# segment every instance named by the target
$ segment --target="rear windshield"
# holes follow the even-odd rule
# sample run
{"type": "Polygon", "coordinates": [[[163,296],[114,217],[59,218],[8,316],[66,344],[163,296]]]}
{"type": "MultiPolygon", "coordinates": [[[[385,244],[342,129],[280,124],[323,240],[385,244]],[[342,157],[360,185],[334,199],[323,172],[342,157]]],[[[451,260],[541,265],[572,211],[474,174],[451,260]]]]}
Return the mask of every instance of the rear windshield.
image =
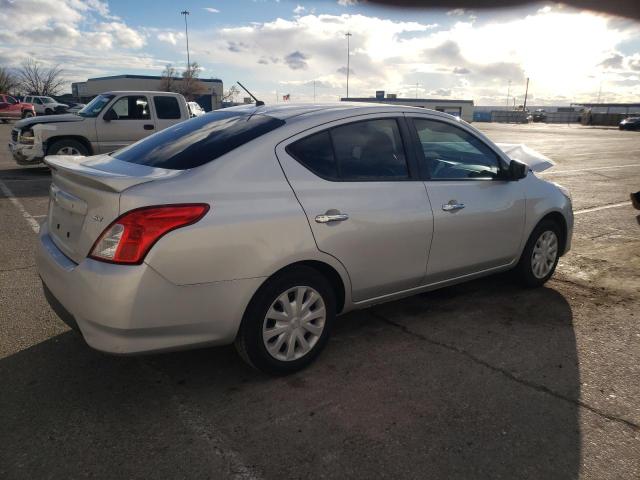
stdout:
{"type": "Polygon", "coordinates": [[[207,163],[244,144],[281,126],[286,122],[282,120],[259,114],[250,115],[245,112],[216,111],[172,126],[125,148],[112,153],[115,158],[127,162],[165,169],[183,170],[197,167],[207,163]]]}

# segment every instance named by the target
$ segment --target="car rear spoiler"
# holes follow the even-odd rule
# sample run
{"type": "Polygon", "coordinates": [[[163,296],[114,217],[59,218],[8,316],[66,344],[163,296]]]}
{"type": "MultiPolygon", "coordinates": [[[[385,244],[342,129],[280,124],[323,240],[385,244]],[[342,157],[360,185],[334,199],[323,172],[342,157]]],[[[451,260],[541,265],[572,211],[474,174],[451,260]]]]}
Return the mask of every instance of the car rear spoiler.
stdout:
{"type": "Polygon", "coordinates": [[[170,178],[185,172],[181,170],[171,170],[151,167],[122,161],[108,155],[101,155],[89,157],[65,155],[50,155],[44,157],[44,162],[53,170],[54,174],[71,177],[74,181],[97,189],[116,192],[121,192],[133,186],[152,181],[170,178]]]}

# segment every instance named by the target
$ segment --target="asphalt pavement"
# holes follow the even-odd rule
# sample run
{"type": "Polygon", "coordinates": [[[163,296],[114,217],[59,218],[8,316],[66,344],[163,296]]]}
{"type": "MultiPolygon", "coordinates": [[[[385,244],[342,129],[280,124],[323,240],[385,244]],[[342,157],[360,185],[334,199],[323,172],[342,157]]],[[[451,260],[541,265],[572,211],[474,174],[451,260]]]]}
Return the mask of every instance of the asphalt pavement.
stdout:
{"type": "MultiPolygon", "coordinates": [[[[639,479],[640,473],[640,212],[630,207],[629,192],[640,190],[640,132],[561,125],[506,125],[478,123],[479,128],[496,142],[524,143],[554,159],[558,165],[543,176],[571,188],[576,216],[573,250],[561,260],[556,275],[543,289],[524,290],[503,274],[341,316],[328,347],[313,366],[291,377],[273,378],[246,368],[231,346],[144,357],[112,357],[92,350],[57,318],[46,303],[34,265],[35,230],[46,214],[50,176],[46,168],[19,168],[0,145],[0,479],[81,478],[343,479],[348,478],[433,479],[639,479]]],[[[0,125],[0,142],[9,138],[10,125],[0,125]]]]}

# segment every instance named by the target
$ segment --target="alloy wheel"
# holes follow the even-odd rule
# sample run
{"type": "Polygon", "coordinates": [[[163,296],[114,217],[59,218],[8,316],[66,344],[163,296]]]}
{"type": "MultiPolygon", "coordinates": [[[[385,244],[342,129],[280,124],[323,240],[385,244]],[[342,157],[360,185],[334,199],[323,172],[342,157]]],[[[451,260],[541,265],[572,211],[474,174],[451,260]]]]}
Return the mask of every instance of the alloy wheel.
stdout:
{"type": "Polygon", "coordinates": [[[70,146],[66,146],[61,148],[54,154],[59,155],[81,155],[81,153],[75,148],[70,146]]]}
{"type": "Polygon", "coordinates": [[[308,286],[295,286],[280,294],[271,305],[264,318],[262,334],[264,345],[269,354],[274,358],[281,361],[293,361],[302,358],[312,350],[322,335],[326,321],[326,308],[322,296],[314,289],[308,286]]]}
{"type": "Polygon", "coordinates": [[[558,255],[558,240],[557,236],[553,231],[547,230],[542,233],[534,245],[531,261],[531,265],[533,274],[536,278],[541,279],[547,276],[554,266],[558,255]]]}

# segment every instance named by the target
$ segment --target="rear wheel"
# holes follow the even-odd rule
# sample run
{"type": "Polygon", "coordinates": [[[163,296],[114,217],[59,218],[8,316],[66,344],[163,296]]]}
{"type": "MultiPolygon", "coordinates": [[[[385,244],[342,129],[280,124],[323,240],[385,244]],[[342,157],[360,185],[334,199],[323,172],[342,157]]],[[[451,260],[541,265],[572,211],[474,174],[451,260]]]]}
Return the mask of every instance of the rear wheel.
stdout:
{"type": "Polygon", "coordinates": [[[80,142],[76,140],[70,139],[64,139],[54,142],[47,150],[47,155],[78,155],[87,156],[89,153],[87,148],[80,142]]]}
{"type": "Polygon", "coordinates": [[[45,115],[50,115],[54,114],[54,111],[51,109],[47,108],[46,110],[45,108],[45,115]]]}
{"type": "Polygon", "coordinates": [[[537,287],[546,283],[553,274],[558,263],[560,252],[561,230],[555,221],[548,220],[542,220],[531,234],[523,252],[516,271],[521,280],[526,286],[533,287],[537,287]]]}
{"type": "Polygon", "coordinates": [[[297,267],[280,274],[266,282],[255,295],[245,313],[236,341],[236,347],[242,358],[255,368],[271,374],[287,374],[300,370],[310,364],[319,354],[328,340],[332,323],[335,317],[335,294],[329,281],[316,270],[308,267],[297,267]]]}
{"type": "Polygon", "coordinates": [[[27,111],[23,113],[22,118],[30,118],[34,116],[33,112],[29,111],[27,111]]]}

